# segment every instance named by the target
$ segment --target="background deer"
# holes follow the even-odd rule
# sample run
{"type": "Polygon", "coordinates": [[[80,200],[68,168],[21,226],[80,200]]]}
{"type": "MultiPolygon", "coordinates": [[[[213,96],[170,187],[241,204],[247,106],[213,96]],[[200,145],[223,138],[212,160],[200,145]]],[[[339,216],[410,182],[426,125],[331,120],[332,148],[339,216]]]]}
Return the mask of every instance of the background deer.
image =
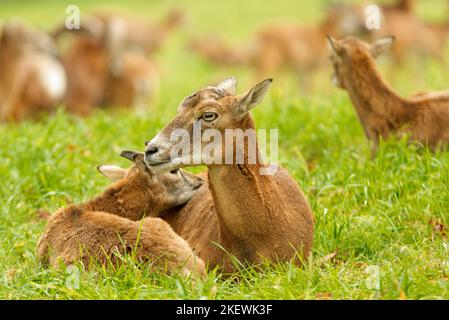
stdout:
{"type": "Polygon", "coordinates": [[[181,271],[187,273],[205,274],[204,263],[196,257],[187,243],[174,232],[166,222],[156,217],[168,209],[183,204],[189,200],[202,183],[200,178],[179,170],[157,174],[147,167],[143,160],[143,154],[128,151],[121,154],[136,163],[128,170],[113,166],[100,166],[98,170],[116,182],[97,197],[87,202],[61,209],[51,217],[46,231],[38,243],[38,256],[41,261],[56,266],[61,259],[66,265],[81,260],[87,267],[91,259],[105,265],[109,262],[115,265],[120,261],[115,254],[135,254],[136,261],[147,262],[156,268],[163,268],[170,272],[181,271]],[[142,221],[133,221],[145,217],[142,221]]]}
{"type": "Polygon", "coordinates": [[[178,28],[185,24],[186,20],[186,16],[183,11],[177,8],[170,9],[164,18],[164,19],[156,23],[151,23],[134,16],[130,17],[122,14],[110,12],[98,12],[93,15],[105,23],[106,24],[114,23],[116,24],[120,24],[120,31],[122,39],[127,47],[135,47],[142,48],[148,56],[157,53],[167,41],[170,35],[178,28]]]}
{"type": "MultiPolygon", "coordinates": [[[[212,266],[221,265],[227,272],[234,269],[230,255],[234,256],[243,263],[258,263],[263,258],[273,261],[286,261],[300,257],[306,260],[311,250],[313,239],[313,217],[307,201],[295,181],[282,167],[273,175],[260,175],[260,169],[265,167],[261,161],[256,145],[256,160],[254,164],[249,163],[247,153],[242,164],[208,164],[208,181],[191,201],[177,213],[166,218],[180,236],[187,240],[198,255],[212,266]]],[[[202,130],[215,127],[222,135],[226,129],[254,129],[254,124],[249,111],[262,101],[271,84],[271,79],[260,82],[244,95],[235,95],[236,78],[231,78],[214,87],[207,87],[184,99],[180,106],[178,115],[160,131],[158,135],[147,144],[145,160],[154,170],[161,171],[175,169],[185,165],[170,157],[174,144],[169,138],[174,129],[184,129],[193,134],[193,122],[200,121],[202,130]]],[[[243,148],[248,151],[247,139],[244,147],[236,145],[234,136],[232,140],[234,155],[243,148]]],[[[191,147],[190,153],[184,156],[189,159],[198,156],[191,147]]]]}
{"type": "Polygon", "coordinates": [[[12,21],[5,24],[2,28],[0,38],[0,121],[19,121],[26,118],[36,118],[39,113],[54,110],[63,99],[66,88],[66,74],[58,58],[56,49],[51,39],[45,33],[37,31],[17,21],[12,21]]]}
{"type": "Polygon", "coordinates": [[[368,139],[373,142],[372,155],[376,154],[380,137],[385,139],[394,134],[408,132],[412,140],[418,141],[435,149],[440,145],[446,145],[449,141],[449,95],[447,91],[439,93],[435,92],[419,95],[409,98],[402,98],[383,80],[375,64],[374,58],[393,45],[394,37],[381,38],[371,45],[355,38],[350,37],[339,40],[328,37],[331,57],[335,72],[333,78],[336,84],[347,91],[368,139]]]}
{"type": "Polygon", "coordinates": [[[258,77],[265,77],[281,70],[294,70],[299,75],[310,72],[323,64],[326,60],[326,46],[325,35],[330,34],[341,36],[349,34],[357,34],[364,30],[363,18],[358,15],[361,14],[344,5],[335,5],[328,8],[326,15],[320,23],[312,25],[305,25],[294,23],[275,23],[267,25],[256,32],[253,40],[243,45],[232,47],[223,40],[215,36],[211,36],[200,39],[191,40],[191,48],[204,58],[213,63],[221,65],[248,65],[254,68],[258,77]]]}
{"type": "MultiPolygon", "coordinates": [[[[73,37],[62,54],[62,59],[68,75],[68,86],[66,98],[66,108],[71,112],[83,116],[88,115],[94,107],[103,106],[137,107],[142,110],[151,102],[157,92],[158,84],[158,74],[155,66],[144,53],[138,50],[128,48],[128,34],[122,21],[118,19],[101,20],[93,16],[83,18],[81,30],[74,32],[73,37]]],[[[57,40],[62,34],[70,32],[62,25],[52,33],[57,40]]]]}

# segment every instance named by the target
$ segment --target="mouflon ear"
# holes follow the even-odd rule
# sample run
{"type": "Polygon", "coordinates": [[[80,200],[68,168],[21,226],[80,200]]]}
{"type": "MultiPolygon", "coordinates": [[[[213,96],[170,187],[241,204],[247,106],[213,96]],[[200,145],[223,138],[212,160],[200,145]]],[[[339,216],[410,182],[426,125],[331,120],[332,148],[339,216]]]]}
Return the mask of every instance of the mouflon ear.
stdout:
{"type": "Polygon", "coordinates": [[[218,84],[216,87],[219,89],[225,90],[227,92],[232,95],[235,95],[236,88],[237,82],[237,78],[235,77],[231,77],[227,79],[218,84]]]}
{"type": "Polygon", "coordinates": [[[115,165],[100,165],[96,167],[98,171],[112,181],[117,181],[122,179],[126,176],[127,172],[127,170],[119,167],[115,165]]]}
{"type": "Polygon", "coordinates": [[[247,93],[240,97],[238,105],[236,107],[236,112],[238,117],[242,117],[250,110],[260,103],[264,98],[273,81],[274,80],[270,78],[263,81],[257,84],[248,91],[247,93]]]}
{"type": "Polygon", "coordinates": [[[145,154],[135,151],[134,151],[125,150],[120,153],[120,156],[129,160],[133,162],[135,162],[135,159],[137,155],[145,156],[143,155],[145,154]]]}
{"type": "Polygon", "coordinates": [[[370,50],[373,57],[376,57],[391,48],[395,41],[395,37],[393,36],[387,36],[378,39],[374,42],[371,45],[371,46],[370,50]]]}

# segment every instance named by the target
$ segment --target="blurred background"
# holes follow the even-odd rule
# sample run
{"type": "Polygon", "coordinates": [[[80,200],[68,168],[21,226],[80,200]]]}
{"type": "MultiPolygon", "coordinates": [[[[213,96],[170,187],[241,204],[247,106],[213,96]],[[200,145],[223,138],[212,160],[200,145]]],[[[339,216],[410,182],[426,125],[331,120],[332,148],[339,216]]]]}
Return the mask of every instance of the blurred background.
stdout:
{"type": "Polygon", "coordinates": [[[446,41],[449,30],[449,2],[445,0],[337,1],[324,0],[307,2],[289,0],[245,1],[230,0],[223,2],[201,0],[187,1],[50,1],[16,1],[5,0],[1,2],[0,18],[4,39],[11,38],[2,44],[0,99],[4,121],[34,118],[36,113],[62,106],[71,112],[83,116],[90,115],[93,109],[102,106],[132,107],[139,110],[151,110],[156,105],[175,106],[181,97],[172,92],[188,93],[207,84],[212,84],[235,74],[244,85],[266,77],[274,77],[277,84],[275,89],[288,95],[325,96],[336,92],[329,80],[332,69],[327,57],[326,33],[338,37],[353,35],[369,41],[382,35],[394,34],[398,40],[390,56],[381,58],[380,66],[385,69],[385,76],[402,93],[448,87],[448,72],[432,72],[446,66],[447,49],[446,41]],[[66,11],[69,5],[76,5],[80,9],[81,31],[64,30],[64,24],[70,13],[66,11]],[[380,30],[371,31],[366,28],[367,12],[366,5],[375,4],[380,10],[380,30]],[[38,51],[39,57],[29,57],[24,53],[38,51]],[[14,112],[19,108],[32,110],[14,112]],[[19,68],[24,74],[20,80],[19,68]],[[51,58],[41,57],[47,53],[51,58]],[[14,41],[20,44],[14,48],[14,41]]]}

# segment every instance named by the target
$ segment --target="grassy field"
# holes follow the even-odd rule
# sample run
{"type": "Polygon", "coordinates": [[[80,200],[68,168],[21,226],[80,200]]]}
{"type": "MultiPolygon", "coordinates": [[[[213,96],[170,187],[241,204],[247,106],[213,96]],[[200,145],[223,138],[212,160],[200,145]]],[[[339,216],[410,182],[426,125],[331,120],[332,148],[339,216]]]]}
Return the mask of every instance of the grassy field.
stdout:
{"type": "MultiPolygon", "coordinates": [[[[240,92],[247,89],[254,80],[247,70],[214,68],[185,50],[185,41],[192,34],[209,32],[218,26],[233,41],[245,41],[256,28],[266,22],[286,18],[312,22],[321,17],[320,4],[314,1],[212,1],[139,1],[126,1],[125,10],[154,18],[176,3],[186,7],[190,20],[188,27],[172,39],[166,49],[158,56],[162,74],[162,93],[156,104],[144,115],[124,110],[98,111],[89,119],[81,119],[65,114],[63,110],[39,123],[25,122],[18,125],[0,124],[0,299],[164,299],[168,298],[209,299],[449,299],[449,241],[444,231],[449,224],[449,152],[433,154],[424,149],[408,145],[403,141],[390,141],[383,143],[377,158],[370,161],[368,145],[347,94],[329,84],[330,65],[313,77],[314,85],[309,92],[301,92],[290,76],[278,75],[268,98],[253,112],[258,128],[279,128],[280,162],[288,168],[308,197],[316,218],[315,244],[311,260],[302,269],[289,265],[266,265],[262,271],[243,270],[234,277],[224,279],[212,272],[205,281],[194,281],[180,277],[152,274],[130,261],[116,270],[97,267],[89,271],[80,271],[79,289],[67,284],[73,273],[63,268],[57,270],[43,268],[37,263],[35,253],[36,243],[46,224],[35,213],[39,210],[53,211],[62,206],[87,199],[101,191],[108,182],[94,169],[97,164],[112,163],[127,166],[127,161],[116,156],[124,148],[142,149],[144,140],[152,137],[175,114],[177,105],[182,98],[200,87],[230,75],[238,75],[240,92]]],[[[389,61],[381,61],[382,69],[393,86],[405,94],[427,88],[436,89],[449,87],[449,75],[442,66],[432,61],[414,63],[393,73],[389,61]]],[[[65,5],[74,1],[48,1],[1,1],[0,20],[17,15],[46,29],[64,19],[65,5]]],[[[423,16],[440,19],[442,0],[422,2],[419,9],[423,16]]],[[[118,1],[76,1],[84,12],[111,2],[113,7],[121,8],[118,1]]]]}

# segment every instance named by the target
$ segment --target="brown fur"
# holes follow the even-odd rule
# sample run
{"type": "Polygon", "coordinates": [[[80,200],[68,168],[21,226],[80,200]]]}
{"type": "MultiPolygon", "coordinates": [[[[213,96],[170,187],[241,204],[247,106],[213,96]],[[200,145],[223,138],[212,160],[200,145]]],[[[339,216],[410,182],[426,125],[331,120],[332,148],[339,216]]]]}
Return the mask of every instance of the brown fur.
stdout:
{"type": "Polygon", "coordinates": [[[339,35],[328,33],[335,37],[354,36],[369,41],[388,35],[394,35],[396,39],[396,44],[391,52],[396,63],[403,63],[406,58],[411,55],[428,56],[443,60],[443,50],[446,44],[449,31],[449,24],[447,21],[442,23],[434,23],[423,20],[414,10],[415,5],[415,1],[407,0],[401,0],[388,4],[380,4],[379,7],[381,15],[380,30],[368,30],[365,25],[365,14],[366,6],[373,3],[366,2],[362,5],[339,5],[337,10],[330,11],[333,15],[341,15],[339,20],[351,25],[348,31],[339,35]]]}
{"type": "MultiPolygon", "coordinates": [[[[84,29],[76,33],[63,53],[62,59],[68,75],[68,87],[66,99],[66,104],[68,111],[83,116],[89,115],[94,107],[103,105],[108,106],[112,105],[126,107],[137,106],[141,108],[151,102],[155,92],[154,87],[157,87],[157,72],[152,62],[144,54],[126,48],[126,39],[114,22],[109,24],[95,18],[91,17],[85,21],[84,29]]],[[[55,37],[59,37],[62,33],[68,32],[58,27],[53,33],[55,37]]]]}
{"type": "Polygon", "coordinates": [[[254,54],[252,46],[236,48],[234,48],[223,39],[216,35],[210,35],[190,40],[189,49],[190,49],[206,60],[214,64],[224,66],[236,66],[249,64],[254,54]]]}
{"type": "Polygon", "coordinates": [[[382,10],[387,11],[395,11],[412,12],[414,9],[415,5],[415,1],[413,0],[399,0],[391,4],[384,4],[381,6],[382,10]]]}
{"type": "Polygon", "coordinates": [[[136,159],[136,164],[128,171],[124,177],[105,190],[101,195],[85,203],[61,209],[54,214],[51,218],[46,231],[38,243],[38,256],[41,261],[56,266],[61,259],[66,265],[81,260],[86,267],[91,259],[102,264],[110,262],[115,265],[120,261],[114,253],[134,253],[137,261],[150,263],[154,268],[162,268],[170,272],[181,271],[187,274],[193,273],[204,274],[204,264],[201,259],[196,258],[188,244],[172,230],[168,224],[159,218],[155,218],[165,211],[173,207],[181,205],[190,199],[195,190],[201,185],[201,180],[194,176],[180,171],[176,173],[167,173],[156,175],[143,164],[143,157],[139,155],[136,159]],[[145,216],[143,220],[137,221],[145,216]]]}
{"type": "Polygon", "coordinates": [[[343,20],[352,18],[353,11],[346,10],[346,6],[333,6],[328,11],[324,19],[319,24],[305,25],[294,23],[276,23],[268,25],[257,31],[253,41],[248,44],[233,48],[223,40],[215,36],[192,40],[191,48],[204,58],[213,63],[220,65],[248,65],[254,68],[259,78],[271,75],[283,69],[296,71],[300,75],[323,65],[326,60],[326,42],[324,36],[328,34],[340,36],[355,32],[361,29],[361,25],[349,26],[350,30],[343,28],[343,20]]]}
{"type": "MultiPolygon", "coordinates": [[[[403,63],[406,57],[413,55],[429,56],[442,60],[445,47],[449,30],[447,22],[439,23],[426,22],[414,11],[415,1],[407,0],[401,0],[389,5],[385,4],[380,5],[381,15],[381,22],[379,30],[370,30],[363,28],[358,32],[346,35],[356,36],[367,41],[372,41],[377,38],[389,35],[394,35],[396,39],[396,44],[392,50],[393,57],[396,63],[403,63]]],[[[359,24],[363,25],[365,5],[347,7],[354,17],[358,17],[359,24]]]]}
{"type": "Polygon", "coordinates": [[[396,44],[392,52],[396,62],[402,63],[407,56],[411,53],[426,56],[431,56],[442,60],[442,55],[446,40],[447,31],[443,25],[427,23],[414,13],[403,11],[392,10],[384,12],[384,22],[381,26],[380,30],[373,33],[374,38],[390,35],[394,35],[396,39],[396,44]]]}
{"type": "Polygon", "coordinates": [[[138,52],[126,51],[121,54],[120,58],[113,63],[107,82],[105,92],[105,96],[102,104],[109,106],[133,106],[141,110],[145,110],[155,97],[159,89],[159,85],[158,71],[151,61],[142,54],[138,52]]]}
{"type": "MultiPolygon", "coordinates": [[[[261,175],[259,169],[264,166],[258,158],[257,164],[249,164],[246,159],[242,165],[208,165],[208,179],[195,196],[178,212],[164,217],[179,235],[186,239],[198,255],[212,266],[220,265],[227,272],[235,269],[229,254],[234,256],[242,262],[252,264],[260,262],[262,257],[274,262],[287,261],[296,257],[296,253],[306,260],[311,250],[313,239],[313,221],[312,214],[306,199],[296,183],[284,168],[280,168],[275,175],[261,175]]],[[[270,83],[266,81],[253,88],[247,95],[237,96],[232,92],[218,87],[208,87],[185,99],[181,105],[179,113],[159,134],[147,147],[147,152],[158,145],[159,151],[145,159],[150,164],[166,159],[170,151],[170,146],[164,146],[166,139],[174,129],[181,128],[191,131],[192,119],[200,117],[205,110],[212,110],[220,115],[218,120],[210,125],[222,132],[226,129],[233,128],[249,129],[255,127],[249,113],[237,115],[237,108],[247,106],[247,101],[253,106],[262,99],[270,83]]],[[[157,166],[162,170],[179,166],[171,163],[157,166]]]]}
{"type": "Polygon", "coordinates": [[[35,118],[42,112],[48,112],[56,108],[61,101],[65,92],[65,86],[66,76],[63,68],[56,55],[56,51],[50,38],[43,33],[34,30],[18,22],[9,22],[3,26],[0,37],[0,121],[18,121],[29,118],[35,118]]]}
{"type": "Polygon", "coordinates": [[[87,35],[77,35],[70,45],[63,53],[62,59],[68,75],[68,87],[66,99],[66,107],[69,112],[84,116],[89,115],[94,107],[100,105],[104,96],[105,86],[109,70],[109,57],[103,43],[94,37],[87,35]]]}
{"type": "Polygon", "coordinates": [[[441,145],[446,145],[449,141],[449,95],[445,92],[433,92],[421,94],[410,98],[402,98],[383,80],[375,64],[374,57],[381,53],[393,43],[392,38],[381,39],[371,45],[354,38],[348,37],[339,41],[330,39],[331,55],[335,71],[335,75],[339,85],[347,91],[356,110],[361,123],[369,140],[373,140],[373,155],[377,152],[379,136],[385,139],[392,135],[407,132],[412,140],[418,141],[434,149],[441,145]]]}

